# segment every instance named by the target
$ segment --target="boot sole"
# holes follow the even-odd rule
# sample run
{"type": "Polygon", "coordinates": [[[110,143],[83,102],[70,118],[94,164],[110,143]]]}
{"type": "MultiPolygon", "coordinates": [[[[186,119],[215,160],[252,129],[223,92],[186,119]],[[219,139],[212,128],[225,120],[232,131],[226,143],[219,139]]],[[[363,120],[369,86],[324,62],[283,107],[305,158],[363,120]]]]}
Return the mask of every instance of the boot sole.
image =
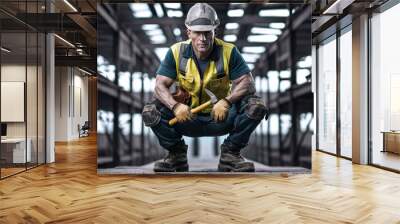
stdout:
{"type": "Polygon", "coordinates": [[[226,164],[221,164],[221,162],[218,166],[218,171],[221,172],[255,172],[255,169],[253,164],[251,165],[248,166],[250,167],[234,168],[233,166],[226,164]]]}

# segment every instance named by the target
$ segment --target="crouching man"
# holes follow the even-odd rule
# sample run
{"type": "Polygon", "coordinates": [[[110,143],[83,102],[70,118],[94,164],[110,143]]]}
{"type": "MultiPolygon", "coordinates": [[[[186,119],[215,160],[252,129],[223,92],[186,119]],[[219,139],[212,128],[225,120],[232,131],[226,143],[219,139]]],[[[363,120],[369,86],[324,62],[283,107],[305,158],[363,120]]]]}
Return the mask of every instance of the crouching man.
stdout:
{"type": "Polygon", "coordinates": [[[155,163],[154,172],[176,172],[189,170],[187,159],[187,146],[182,137],[187,136],[191,137],[218,136],[229,134],[222,144],[218,170],[222,172],[254,172],[254,164],[245,160],[241,155],[241,151],[248,143],[250,136],[267,113],[265,104],[260,97],[256,97],[253,78],[247,65],[236,47],[215,37],[215,30],[219,23],[218,17],[214,9],[206,3],[197,3],[189,10],[185,23],[187,30],[188,40],[174,44],[168,51],[157,72],[154,94],[156,99],[150,104],[145,106],[142,114],[145,125],[150,127],[158,138],[160,145],[168,151],[168,155],[161,161],[155,163]],[[208,106],[199,113],[192,114],[190,110],[210,100],[209,91],[219,100],[208,106]],[[170,92],[169,87],[176,82],[178,86],[175,95],[170,92]],[[176,116],[177,124],[171,126],[168,122],[176,116]]]}

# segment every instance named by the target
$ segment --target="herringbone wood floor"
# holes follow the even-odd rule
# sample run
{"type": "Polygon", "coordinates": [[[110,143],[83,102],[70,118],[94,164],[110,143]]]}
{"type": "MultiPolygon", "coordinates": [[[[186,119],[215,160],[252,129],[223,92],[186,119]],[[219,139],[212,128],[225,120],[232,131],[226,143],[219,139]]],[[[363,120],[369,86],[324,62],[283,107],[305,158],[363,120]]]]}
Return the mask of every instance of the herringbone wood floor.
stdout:
{"type": "Polygon", "coordinates": [[[356,223],[400,223],[400,175],[368,166],[351,165],[351,162],[318,152],[313,152],[313,171],[312,175],[220,176],[100,176],[96,175],[96,141],[93,136],[80,141],[56,145],[56,163],[40,167],[7,179],[0,181],[0,223],[178,223],[356,223]]]}

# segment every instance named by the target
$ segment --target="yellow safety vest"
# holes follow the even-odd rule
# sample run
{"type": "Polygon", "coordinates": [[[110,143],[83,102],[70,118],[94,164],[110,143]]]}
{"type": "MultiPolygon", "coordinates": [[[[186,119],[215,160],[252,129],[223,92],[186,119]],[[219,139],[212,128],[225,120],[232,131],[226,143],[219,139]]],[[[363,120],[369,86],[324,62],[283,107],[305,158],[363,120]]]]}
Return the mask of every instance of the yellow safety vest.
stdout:
{"type": "MultiPolygon", "coordinates": [[[[210,98],[203,89],[207,88],[216,95],[218,99],[224,98],[230,93],[231,87],[231,82],[228,75],[229,73],[229,62],[232,50],[235,46],[233,44],[227,43],[219,39],[215,38],[214,45],[214,49],[207,67],[203,75],[203,79],[201,79],[200,74],[197,68],[195,60],[192,55],[191,44],[190,40],[177,43],[171,47],[176,64],[177,78],[178,85],[187,91],[191,96],[191,108],[196,107],[203,103],[207,102],[210,98]]],[[[203,110],[202,113],[209,113],[212,109],[212,105],[203,110]]]]}

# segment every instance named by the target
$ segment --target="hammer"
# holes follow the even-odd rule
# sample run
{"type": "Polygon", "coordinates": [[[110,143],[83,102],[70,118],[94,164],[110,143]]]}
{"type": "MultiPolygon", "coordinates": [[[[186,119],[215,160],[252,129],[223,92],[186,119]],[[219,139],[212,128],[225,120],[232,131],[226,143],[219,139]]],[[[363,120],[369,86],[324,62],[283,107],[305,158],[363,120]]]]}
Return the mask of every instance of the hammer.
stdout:
{"type": "MultiPolygon", "coordinates": [[[[205,88],[206,89],[204,89],[207,94],[210,98],[210,100],[192,109],[191,108],[191,113],[194,114],[198,113],[205,109],[206,108],[211,104],[214,104],[218,102],[218,100],[216,96],[209,90],[205,88]]],[[[178,120],[175,118],[174,118],[169,121],[169,125],[171,126],[177,123],[178,120]]]]}

